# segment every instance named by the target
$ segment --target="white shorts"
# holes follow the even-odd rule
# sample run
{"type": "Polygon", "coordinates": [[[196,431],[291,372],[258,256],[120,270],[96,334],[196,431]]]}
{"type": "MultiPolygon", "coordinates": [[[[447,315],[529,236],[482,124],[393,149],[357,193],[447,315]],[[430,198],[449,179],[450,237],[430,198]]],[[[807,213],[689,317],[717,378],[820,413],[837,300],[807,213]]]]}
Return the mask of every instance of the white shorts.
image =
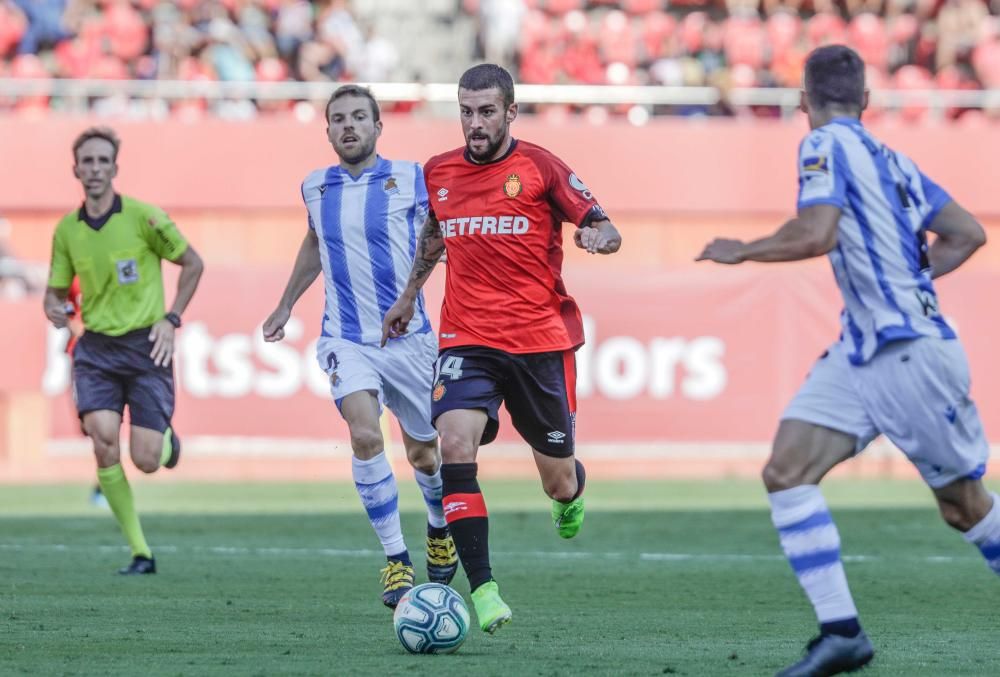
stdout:
{"type": "Polygon", "coordinates": [[[388,407],[398,419],[403,430],[412,438],[422,441],[434,440],[437,434],[431,423],[431,394],[434,366],[437,359],[437,340],[433,331],[389,340],[384,349],[378,345],[358,344],[341,338],[321,337],[317,344],[317,359],[321,367],[330,377],[332,395],[339,409],[342,398],[355,392],[368,391],[377,393],[379,405],[388,407]]]}
{"type": "Polygon", "coordinates": [[[926,337],[920,339],[889,343],[864,366],[851,366],[840,342],[836,343],[817,362],[804,383],[783,414],[782,419],[795,419],[840,431],[857,437],[857,453],[865,448],[881,432],[908,457],[931,488],[939,488],[961,478],[982,476],[990,450],[975,404],[969,397],[970,379],[967,359],[959,341],[926,337]]]}

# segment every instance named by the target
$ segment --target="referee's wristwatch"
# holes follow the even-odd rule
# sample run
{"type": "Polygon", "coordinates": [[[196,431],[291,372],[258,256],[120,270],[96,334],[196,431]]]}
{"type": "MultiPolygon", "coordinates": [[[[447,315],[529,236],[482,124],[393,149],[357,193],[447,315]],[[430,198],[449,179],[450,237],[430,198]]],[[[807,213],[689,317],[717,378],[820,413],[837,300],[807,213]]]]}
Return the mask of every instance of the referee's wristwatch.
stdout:
{"type": "Polygon", "coordinates": [[[164,317],[175,329],[182,327],[182,322],[181,318],[177,313],[173,312],[168,312],[164,317]]]}

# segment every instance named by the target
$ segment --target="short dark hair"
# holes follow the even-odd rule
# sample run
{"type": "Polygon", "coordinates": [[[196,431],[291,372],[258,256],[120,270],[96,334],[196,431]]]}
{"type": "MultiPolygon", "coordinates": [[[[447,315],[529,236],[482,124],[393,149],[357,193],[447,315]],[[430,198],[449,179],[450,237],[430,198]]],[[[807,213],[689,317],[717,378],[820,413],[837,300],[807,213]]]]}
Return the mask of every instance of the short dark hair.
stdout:
{"type": "Polygon", "coordinates": [[[819,109],[834,107],[856,109],[860,113],[864,103],[865,79],[865,63],[855,51],[845,45],[830,45],[814,49],[808,57],[805,66],[805,88],[810,104],[819,109]]]}
{"type": "Polygon", "coordinates": [[[370,104],[374,121],[376,122],[380,120],[380,109],[377,101],[371,92],[368,88],[353,84],[347,84],[339,87],[333,92],[326,105],[325,114],[326,119],[329,120],[329,109],[333,102],[343,97],[352,96],[366,98],[370,104]]]}
{"type": "Polygon", "coordinates": [[[480,91],[495,88],[499,89],[503,97],[504,105],[509,107],[514,101],[514,85],[512,77],[508,71],[499,65],[486,63],[475,66],[464,72],[459,81],[459,89],[464,89],[472,91],[480,91]]]}
{"type": "Polygon", "coordinates": [[[97,126],[88,128],[78,135],[74,142],[72,147],[74,163],[77,161],[77,151],[85,142],[96,138],[105,140],[113,146],[113,161],[117,162],[117,156],[121,142],[114,130],[109,127],[103,126],[97,126]]]}

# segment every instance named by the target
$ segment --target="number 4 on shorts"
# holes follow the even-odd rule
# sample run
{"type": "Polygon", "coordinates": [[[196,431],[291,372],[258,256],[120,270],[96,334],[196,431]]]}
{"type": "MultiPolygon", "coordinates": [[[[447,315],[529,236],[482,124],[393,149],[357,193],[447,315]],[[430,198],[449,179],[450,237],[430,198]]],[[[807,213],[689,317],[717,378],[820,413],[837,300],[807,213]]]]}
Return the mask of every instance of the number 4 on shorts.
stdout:
{"type": "Polygon", "coordinates": [[[438,360],[437,371],[439,376],[446,376],[453,380],[461,378],[462,374],[461,366],[464,358],[455,356],[447,356],[438,360]]]}

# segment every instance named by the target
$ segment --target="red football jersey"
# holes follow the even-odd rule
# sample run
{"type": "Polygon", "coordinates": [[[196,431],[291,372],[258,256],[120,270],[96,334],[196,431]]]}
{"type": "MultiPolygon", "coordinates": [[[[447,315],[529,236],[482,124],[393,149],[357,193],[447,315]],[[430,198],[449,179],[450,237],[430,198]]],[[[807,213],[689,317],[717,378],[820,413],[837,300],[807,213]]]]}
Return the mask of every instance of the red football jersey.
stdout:
{"type": "Polygon", "coordinates": [[[574,299],[567,293],[561,275],[563,257],[562,222],[579,225],[606,217],[590,191],[560,159],[537,145],[515,140],[507,154],[491,163],[475,164],[466,156],[465,147],[434,157],[426,163],[424,171],[431,211],[443,232],[447,255],[445,292],[440,325],[440,347],[475,345],[485,346],[513,353],[533,353],[572,349],[584,344],[582,317],[574,299]]]}

